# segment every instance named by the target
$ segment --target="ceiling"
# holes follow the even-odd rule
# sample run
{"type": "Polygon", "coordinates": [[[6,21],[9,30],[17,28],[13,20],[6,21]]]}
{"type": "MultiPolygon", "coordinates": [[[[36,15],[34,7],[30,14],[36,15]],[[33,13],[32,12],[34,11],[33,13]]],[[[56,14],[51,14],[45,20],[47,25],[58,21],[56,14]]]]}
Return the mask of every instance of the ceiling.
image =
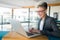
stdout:
{"type": "Polygon", "coordinates": [[[6,7],[17,8],[25,6],[34,6],[40,1],[44,1],[48,3],[48,4],[55,3],[60,3],[60,0],[0,0],[0,6],[6,7]]]}

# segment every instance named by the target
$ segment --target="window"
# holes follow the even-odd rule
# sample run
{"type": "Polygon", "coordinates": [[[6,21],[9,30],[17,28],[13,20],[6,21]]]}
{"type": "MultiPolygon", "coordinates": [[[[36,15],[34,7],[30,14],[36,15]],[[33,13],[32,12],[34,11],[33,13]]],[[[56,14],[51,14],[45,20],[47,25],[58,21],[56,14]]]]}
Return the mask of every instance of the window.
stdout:
{"type": "Polygon", "coordinates": [[[13,16],[13,19],[18,20],[20,21],[22,26],[25,30],[26,31],[30,30],[28,29],[33,27],[36,28],[37,28],[37,26],[39,18],[36,12],[35,13],[35,8],[25,8],[13,9],[13,12],[11,8],[8,8],[0,7],[0,31],[10,31],[12,27],[10,23],[10,20],[13,16]]]}
{"type": "Polygon", "coordinates": [[[30,8],[30,26],[34,28],[37,28],[38,24],[39,17],[38,16],[37,12],[34,12],[37,10],[34,8],[30,8]]]}
{"type": "Polygon", "coordinates": [[[0,31],[10,31],[11,30],[11,26],[8,24],[10,24],[9,21],[10,23],[9,19],[11,19],[12,11],[12,10],[13,9],[9,8],[0,7],[0,31]],[[8,27],[8,25],[9,25],[9,26],[8,27]]]}
{"type": "Polygon", "coordinates": [[[28,8],[22,8],[18,9],[14,9],[14,19],[16,19],[23,22],[24,21],[28,21],[28,8]]]}

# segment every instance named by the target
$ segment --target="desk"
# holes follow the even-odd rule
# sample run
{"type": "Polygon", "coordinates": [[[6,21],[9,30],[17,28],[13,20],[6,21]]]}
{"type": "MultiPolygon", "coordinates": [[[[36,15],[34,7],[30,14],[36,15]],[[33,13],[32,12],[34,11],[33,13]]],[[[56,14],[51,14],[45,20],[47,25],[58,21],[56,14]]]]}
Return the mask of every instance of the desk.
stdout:
{"type": "Polygon", "coordinates": [[[48,40],[48,38],[46,36],[42,35],[31,38],[27,38],[15,32],[9,32],[8,34],[4,36],[2,40],[48,40]]]}

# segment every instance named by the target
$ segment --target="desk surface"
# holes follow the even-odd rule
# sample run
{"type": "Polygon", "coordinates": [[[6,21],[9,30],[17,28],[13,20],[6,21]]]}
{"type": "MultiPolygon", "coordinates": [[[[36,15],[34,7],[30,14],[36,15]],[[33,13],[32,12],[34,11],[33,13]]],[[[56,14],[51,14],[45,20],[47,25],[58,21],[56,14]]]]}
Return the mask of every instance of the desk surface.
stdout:
{"type": "Polygon", "coordinates": [[[15,32],[9,32],[8,34],[4,36],[2,40],[48,40],[48,38],[46,36],[42,35],[31,38],[27,38],[15,32]]]}

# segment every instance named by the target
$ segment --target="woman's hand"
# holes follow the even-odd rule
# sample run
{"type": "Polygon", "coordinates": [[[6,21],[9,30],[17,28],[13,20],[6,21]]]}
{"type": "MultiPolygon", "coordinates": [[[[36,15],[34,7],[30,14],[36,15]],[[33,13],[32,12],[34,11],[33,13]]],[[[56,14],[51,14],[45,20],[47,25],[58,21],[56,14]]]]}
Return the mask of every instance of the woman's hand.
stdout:
{"type": "Polygon", "coordinates": [[[32,28],[33,29],[29,30],[31,33],[39,33],[40,31],[36,29],[32,28]]]}

